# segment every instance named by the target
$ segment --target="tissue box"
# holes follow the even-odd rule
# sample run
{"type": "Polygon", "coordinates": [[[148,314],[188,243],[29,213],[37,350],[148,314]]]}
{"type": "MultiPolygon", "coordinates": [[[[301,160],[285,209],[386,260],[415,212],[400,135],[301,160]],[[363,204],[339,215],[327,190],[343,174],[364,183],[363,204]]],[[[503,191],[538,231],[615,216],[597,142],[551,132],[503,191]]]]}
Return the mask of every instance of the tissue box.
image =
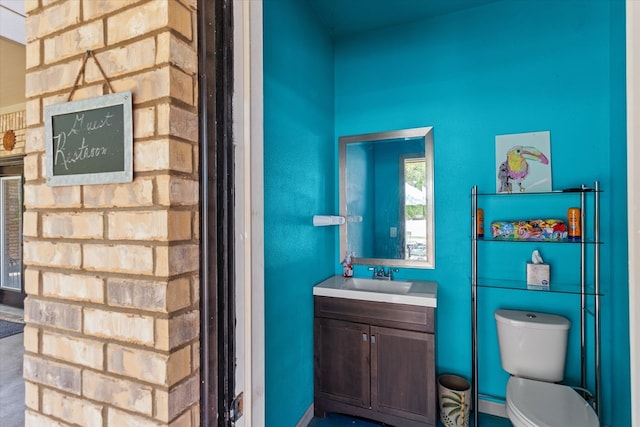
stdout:
{"type": "Polygon", "coordinates": [[[527,285],[530,286],[545,288],[548,288],[550,283],[550,265],[542,263],[542,264],[527,263],[526,267],[527,285]]]}

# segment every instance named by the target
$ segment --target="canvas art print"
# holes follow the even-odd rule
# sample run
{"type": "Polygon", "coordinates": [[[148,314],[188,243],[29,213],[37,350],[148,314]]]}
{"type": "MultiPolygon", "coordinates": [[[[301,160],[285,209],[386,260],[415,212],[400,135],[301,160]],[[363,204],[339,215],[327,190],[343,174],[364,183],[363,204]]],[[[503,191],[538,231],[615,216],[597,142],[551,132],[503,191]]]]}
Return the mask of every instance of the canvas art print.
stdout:
{"type": "Polygon", "coordinates": [[[550,131],[537,132],[503,135],[497,135],[495,140],[496,150],[496,192],[503,193],[544,192],[552,190],[551,168],[550,131]]]}

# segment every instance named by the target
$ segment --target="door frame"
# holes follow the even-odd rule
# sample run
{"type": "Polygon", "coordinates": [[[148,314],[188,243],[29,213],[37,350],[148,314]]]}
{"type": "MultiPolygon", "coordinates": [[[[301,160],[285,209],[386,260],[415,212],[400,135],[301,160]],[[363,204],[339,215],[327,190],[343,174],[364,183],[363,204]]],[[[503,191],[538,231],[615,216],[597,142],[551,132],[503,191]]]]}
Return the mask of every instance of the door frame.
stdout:
{"type": "Polygon", "coordinates": [[[264,262],[263,177],[262,3],[241,0],[224,0],[213,2],[198,0],[198,26],[199,100],[201,155],[201,374],[201,425],[213,425],[219,413],[218,425],[253,426],[265,426],[264,262]],[[242,415],[236,420],[234,405],[242,396],[242,415]],[[220,255],[220,249],[226,253],[226,259],[213,263],[211,257],[220,255]],[[221,159],[225,170],[218,170],[221,159]]]}
{"type": "MultiPolygon", "coordinates": [[[[635,0],[626,0],[626,40],[627,116],[627,145],[628,243],[628,260],[636,260],[640,258],[640,148],[638,144],[640,140],[640,124],[636,119],[640,114],[640,47],[640,3],[635,0]]],[[[635,426],[640,425],[640,274],[640,265],[635,262],[629,262],[629,321],[630,355],[631,409],[631,424],[635,426]]]]}
{"type": "MultiPolygon", "coordinates": [[[[4,289],[0,289],[0,304],[6,305],[17,308],[22,309],[24,308],[24,299],[26,298],[26,294],[24,280],[24,274],[21,274],[21,288],[19,292],[14,290],[4,289]]],[[[20,176],[22,179],[22,185],[24,185],[24,156],[20,155],[21,156],[13,156],[2,158],[0,160],[0,169],[10,169],[7,175],[14,176],[20,176]]],[[[21,224],[20,237],[23,241],[23,235],[22,226],[21,224]]],[[[1,177],[4,174],[0,174],[1,177]]]]}
{"type": "Polygon", "coordinates": [[[264,291],[264,213],[263,120],[263,1],[233,0],[234,10],[234,69],[233,127],[235,148],[235,158],[236,246],[235,250],[236,268],[236,349],[235,396],[243,395],[243,416],[236,421],[235,427],[260,427],[265,425],[265,366],[264,291]]]}
{"type": "Polygon", "coordinates": [[[234,202],[234,154],[232,112],[233,102],[233,10],[231,0],[220,0],[214,1],[198,0],[198,70],[200,165],[200,372],[201,379],[200,396],[200,410],[201,426],[232,426],[234,417],[235,343],[235,283],[234,228],[235,209],[234,202]]]}

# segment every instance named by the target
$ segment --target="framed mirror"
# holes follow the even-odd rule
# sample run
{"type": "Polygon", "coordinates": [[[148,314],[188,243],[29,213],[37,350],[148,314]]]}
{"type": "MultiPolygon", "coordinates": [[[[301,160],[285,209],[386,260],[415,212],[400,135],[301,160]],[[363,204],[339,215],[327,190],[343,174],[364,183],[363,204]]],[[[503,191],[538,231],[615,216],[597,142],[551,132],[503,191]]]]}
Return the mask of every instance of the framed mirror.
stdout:
{"type": "Polygon", "coordinates": [[[421,268],[435,268],[434,202],[434,172],[433,127],[424,127],[392,131],[339,137],[340,214],[346,218],[346,223],[340,227],[340,239],[341,257],[348,253],[354,253],[353,263],[375,266],[391,266],[421,268]]]}

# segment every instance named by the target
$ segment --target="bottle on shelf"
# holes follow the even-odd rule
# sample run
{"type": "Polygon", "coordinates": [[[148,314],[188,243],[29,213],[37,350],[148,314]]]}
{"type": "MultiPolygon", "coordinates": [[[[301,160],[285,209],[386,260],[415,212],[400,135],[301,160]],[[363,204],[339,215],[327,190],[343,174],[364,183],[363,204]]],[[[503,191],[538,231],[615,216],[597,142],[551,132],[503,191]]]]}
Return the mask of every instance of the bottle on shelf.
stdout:
{"type": "Polygon", "coordinates": [[[478,208],[476,212],[476,230],[477,238],[484,238],[484,211],[482,208],[478,208]]]}
{"type": "Polygon", "coordinates": [[[568,208],[568,239],[571,240],[576,241],[581,239],[581,226],[580,219],[581,213],[579,208],[568,208]]]}

